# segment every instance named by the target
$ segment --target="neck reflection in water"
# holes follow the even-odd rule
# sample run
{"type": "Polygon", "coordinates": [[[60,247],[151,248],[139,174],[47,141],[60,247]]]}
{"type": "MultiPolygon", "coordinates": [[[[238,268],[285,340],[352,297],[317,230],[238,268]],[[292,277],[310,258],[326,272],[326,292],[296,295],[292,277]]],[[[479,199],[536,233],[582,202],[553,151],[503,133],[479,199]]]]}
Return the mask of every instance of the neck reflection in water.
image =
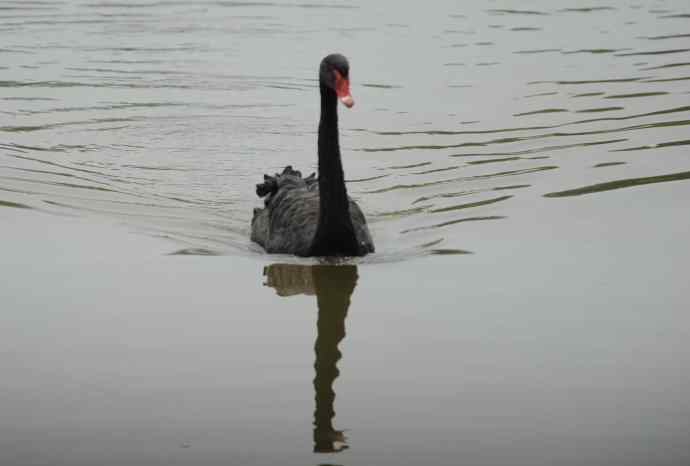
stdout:
{"type": "Polygon", "coordinates": [[[350,303],[350,298],[355,288],[358,276],[356,265],[323,265],[309,266],[289,264],[272,264],[264,269],[265,285],[274,288],[278,295],[285,297],[299,294],[316,295],[318,308],[317,331],[315,346],[315,369],[316,373],[314,381],[315,396],[314,429],[313,436],[315,453],[329,453],[338,452],[348,448],[343,431],[336,430],[333,426],[335,393],[332,386],[339,373],[337,363],[342,355],[338,349],[338,345],[345,336],[345,320],[350,303]]]}

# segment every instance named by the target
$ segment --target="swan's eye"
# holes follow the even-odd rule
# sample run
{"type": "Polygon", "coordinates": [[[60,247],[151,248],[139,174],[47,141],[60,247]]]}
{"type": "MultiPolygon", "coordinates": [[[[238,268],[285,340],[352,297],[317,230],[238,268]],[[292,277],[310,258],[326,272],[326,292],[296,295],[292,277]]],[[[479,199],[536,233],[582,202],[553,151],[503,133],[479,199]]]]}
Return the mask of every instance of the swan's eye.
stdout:
{"type": "Polygon", "coordinates": [[[341,74],[338,70],[334,69],[333,71],[335,78],[335,88],[336,94],[341,101],[346,107],[351,108],[354,104],[354,100],[350,94],[349,87],[349,80],[341,75],[341,74]]]}

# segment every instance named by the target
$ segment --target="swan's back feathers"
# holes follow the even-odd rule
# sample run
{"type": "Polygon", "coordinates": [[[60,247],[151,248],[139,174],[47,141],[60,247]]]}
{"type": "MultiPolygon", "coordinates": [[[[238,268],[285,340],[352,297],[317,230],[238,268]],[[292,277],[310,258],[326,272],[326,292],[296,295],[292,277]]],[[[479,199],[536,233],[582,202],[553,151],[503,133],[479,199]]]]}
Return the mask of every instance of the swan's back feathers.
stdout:
{"type": "MultiPolygon", "coordinates": [[[[288,165],[282,173],[272,176],[264,175],[264,183],[257,185],[256,190],[258,197],[265,197],[263,209],[255,208],[252,223],[252,240],[262,246],[269,253],[284,253],[305,256],[309,256],[319,220],[319,187],[315,173],[304,179],[300,173],[288,165]]],[[[365,253],[374,251],[373,242],[369,233],[363,213],[353,200],[349,199],[350,214],[358,241],[365,253]]]]}
{"type": "Polygon", "coordinates": [[[315,173],[304,179],[300,172],[288,166],[279,174],[272,176],[264,175],[264,183],[258,184],[256,190],[258,197],[265,197],[264,201],[265,209],[255,209],[252,224],[252,240],[263,246],[268,253],[287,253],[303,256],[307,255],[318,224],[319,203],[317,179],[315,173]]]}
{"type": "Polygon", "coordinates": [[[265,205],[269,204],[271,198],[276,192],[282,188],[292,189],[302,187],[309,189],[315,186],[317,181],[316,174],[312,173],[308,178],[302,178],[301,171],[293,170],[291,166],[287,166],[281,174],[275,174],[274,176],[264,175],[264,183],[256,184],[256,192],[259,197],[266,197],[265,201],[265,205]]]}

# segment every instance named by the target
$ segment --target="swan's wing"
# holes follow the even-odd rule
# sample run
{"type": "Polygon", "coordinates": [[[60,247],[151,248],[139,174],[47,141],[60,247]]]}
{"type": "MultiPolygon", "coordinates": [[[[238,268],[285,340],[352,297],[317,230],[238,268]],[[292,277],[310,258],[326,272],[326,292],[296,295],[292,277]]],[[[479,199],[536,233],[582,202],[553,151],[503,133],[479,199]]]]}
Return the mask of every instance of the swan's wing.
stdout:
{"type": "MultiPolygon", "coordinates": [[[[282,173],[274,176],[264,175],[264,183],[257,185],[257,194],[261,197],[265,197],[265,209],[255,209],[252,224],[252,240],[261,245],[268,253],[283,253],[305,256],[310,253],[319,218],[319,197],[318,180],[314,174],[302,179],[301,173],[287,166],[282,173]]],[[[358,205],[350,198],[350,213],[356,236],[363,254],[374,252],[374,244],[367,226],[365,217],[358,205]]]]}
{"type": "Polygon", "coordinates": [[[251,226],[251,240],[263,247],[266,248],[266,242],[268,237],[269,225],[269,220],[268,209],[264,208],[263,209],[255,208],[254,211],[251,226]]]}
{"type": "Polygon", "coordinates": [[[274,195],[268,208],[270,217],[268,239],[265,249],[272,253],[286,253],[304,256],[308,254],[311,247],[318,223],[319,205],[319,199],[318,190],[310,190],[305,187],[282,188],[274,195]]]}
{"type": "Polygon", "coordinates": [[[374,243],[368,228],[365,216],[355,201],[350,198],[349,207],[352,221],[357,239],[358,244],[363,248],[365,253],[371,253],[375,251],[374,243]]]}
{"type": "Polygon", "coordinates": [[[281,174],[269,175],[264,175],[264,182],[255,186],[258,197],[264,197],[265,209],[254,209],[251,239],[262,246],[268,253],[284,253],[300,255],[306,255],[311,245],[318,221],[318,184],[315,173],[304,179],[300,172],[288,165],[281,174]]]}

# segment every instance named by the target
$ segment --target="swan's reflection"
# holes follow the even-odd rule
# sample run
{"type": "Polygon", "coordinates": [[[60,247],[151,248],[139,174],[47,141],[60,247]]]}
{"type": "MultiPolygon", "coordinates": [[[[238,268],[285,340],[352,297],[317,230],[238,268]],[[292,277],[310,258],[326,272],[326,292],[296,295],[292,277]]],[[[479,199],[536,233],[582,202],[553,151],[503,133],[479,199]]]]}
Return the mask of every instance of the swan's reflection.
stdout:
{"type": "Polygon", "coordinates": [[[314,415],[314,452],[338,452],[348,448],[343,431],[336,430],[333,425],[335,393],[332,386],[339,373],[337,363],[342,355],[338,349],[338,345],[345,336],[345,320],[350,302],[350,298],[355,288],[358,276],[356,265],[341,265],[335,266],[323,265],[309,266],[286,264],[274,264],[265,268],[266,285],[275,288],[279,296],[289,296],[299,294],[316,295],[318,308],[317,335],[315,346],[315,374],[314,384],[316,405],[314,415]]]}

